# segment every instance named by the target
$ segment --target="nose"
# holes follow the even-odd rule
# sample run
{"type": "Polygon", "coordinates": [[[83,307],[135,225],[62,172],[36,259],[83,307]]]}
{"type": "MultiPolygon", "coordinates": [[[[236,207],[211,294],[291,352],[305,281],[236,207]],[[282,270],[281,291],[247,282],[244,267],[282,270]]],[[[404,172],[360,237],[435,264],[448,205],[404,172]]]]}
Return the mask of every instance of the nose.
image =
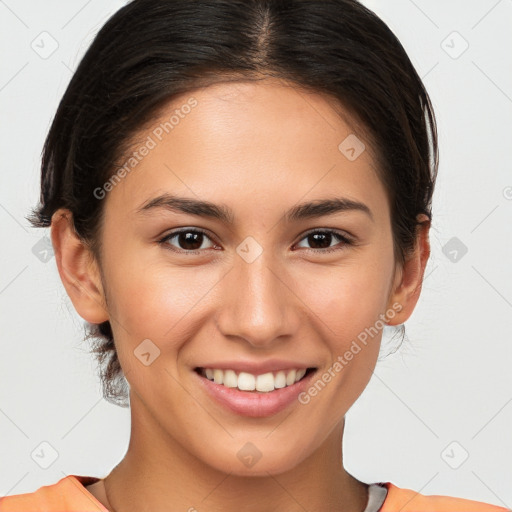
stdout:
{"type": "Polygon", "coordinates": [[[301,316],[300,301],[293,291],[293,284],[285,271],[271,258],[270,251],[264,250],[257,259],[249,263],[239,256],[235,257],[234,267],[227,275],[223,282],[221,305],[217,313],[217,325],[222,334],[227,337],[241,339],[257,348],[264,348],[271,347],[280,339],[292,338],[297,330],[301,316]]]}

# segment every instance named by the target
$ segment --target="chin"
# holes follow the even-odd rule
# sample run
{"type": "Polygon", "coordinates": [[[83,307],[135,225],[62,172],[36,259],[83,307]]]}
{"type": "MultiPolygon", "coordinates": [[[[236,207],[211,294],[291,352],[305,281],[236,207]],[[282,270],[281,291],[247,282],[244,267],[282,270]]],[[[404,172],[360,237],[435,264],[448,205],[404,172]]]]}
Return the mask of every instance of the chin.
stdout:
{"type": "Polygon", "coordinates": [[[221,472],[242,477],[252,476],[257,477],[266,477],[270,475],[277,475],[291,470],[301,463],[307,456],[304,450],[304,444],[298,449],[292,444],[285,446],[281,443],[277,446],[267,440],[257,439],[252,442],[248,440],[242,442],[234,441],[234,447],[220,446],[216,449],[210,445],[210,451],[201,457],[207,464],[221,472]]]}

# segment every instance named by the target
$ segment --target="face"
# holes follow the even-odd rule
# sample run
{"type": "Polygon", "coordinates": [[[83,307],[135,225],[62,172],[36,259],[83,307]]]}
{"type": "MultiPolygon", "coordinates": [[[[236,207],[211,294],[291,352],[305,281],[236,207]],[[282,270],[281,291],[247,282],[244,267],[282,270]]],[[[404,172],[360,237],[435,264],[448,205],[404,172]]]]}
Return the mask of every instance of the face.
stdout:
{"type": "Polygon", "coordinates": [[[388,196],[376,173],[365,136],[357,136],[368,148],[359,154],[339,145],[354,132],[326,98],[279,83],[266,81],[257,83],[217,84],[175,99],[147,131],[140,133],[134,146],[140,159],[104,197],[105,219],[102,231],[101,271],[108,310],[120,361],[131,388],[131,405],[135,431],[156,449],[163,439],[213,467],[228,473],[258,475],[289,470],[320,448],[367,385],[377,361],[384,315],[398,311],[389,299],[396,277],[388,196]],[[230,386],[250,387],[256,382],[275,391],[242,391],[230,386]],[[330,201],[323,208],[298,208],[304,203],[330,201]],[[162,199],[165,194],[190,201],[172,204],[162,199]],[[293,369],[309,371],[294,385],[293,369]],[[192,201],[208,202],[216,207],[197,207],[192,201]],[[261,457],[253,467],[248,460],[261,457]],[[346,201],[346,208],[332,208],[346,201]]]}

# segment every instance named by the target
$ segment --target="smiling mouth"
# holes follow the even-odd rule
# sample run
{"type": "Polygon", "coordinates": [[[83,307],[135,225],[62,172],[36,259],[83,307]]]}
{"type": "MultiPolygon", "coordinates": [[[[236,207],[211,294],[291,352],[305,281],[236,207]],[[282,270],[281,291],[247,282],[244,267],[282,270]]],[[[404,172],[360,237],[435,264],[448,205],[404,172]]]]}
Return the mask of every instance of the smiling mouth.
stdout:
{"type": "Polygon", "coordinates": [[[257,375],[246,372],[229,369],[222,369],[198,367],[194,369],[200,376],[220,385],[230,388],[236,388],[241,391],[269,392],[291,386],[305,378],[307,376],[316,371],[316,368],[301,368],[286,370],[281,370],[257,375]]]}

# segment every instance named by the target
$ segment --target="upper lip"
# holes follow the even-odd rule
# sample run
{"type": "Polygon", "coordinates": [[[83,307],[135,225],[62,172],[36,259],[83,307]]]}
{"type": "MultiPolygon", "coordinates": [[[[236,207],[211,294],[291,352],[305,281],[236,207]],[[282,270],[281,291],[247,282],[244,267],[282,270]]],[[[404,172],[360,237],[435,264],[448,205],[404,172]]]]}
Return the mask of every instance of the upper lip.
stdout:
{"type": "Polygon", "coordinates": [[[254,375],[258,375],[270,372],[276,372],[280,370],[285,370],[315,368],[313,365],[306,363],[275,359],[259,362],[239,359],[238,360],[217,362],[209,362],[198,366],[195,368],[200,368],[219,369],[226,370],[230,369],[236,372],[246,372],[254,375]]]}

